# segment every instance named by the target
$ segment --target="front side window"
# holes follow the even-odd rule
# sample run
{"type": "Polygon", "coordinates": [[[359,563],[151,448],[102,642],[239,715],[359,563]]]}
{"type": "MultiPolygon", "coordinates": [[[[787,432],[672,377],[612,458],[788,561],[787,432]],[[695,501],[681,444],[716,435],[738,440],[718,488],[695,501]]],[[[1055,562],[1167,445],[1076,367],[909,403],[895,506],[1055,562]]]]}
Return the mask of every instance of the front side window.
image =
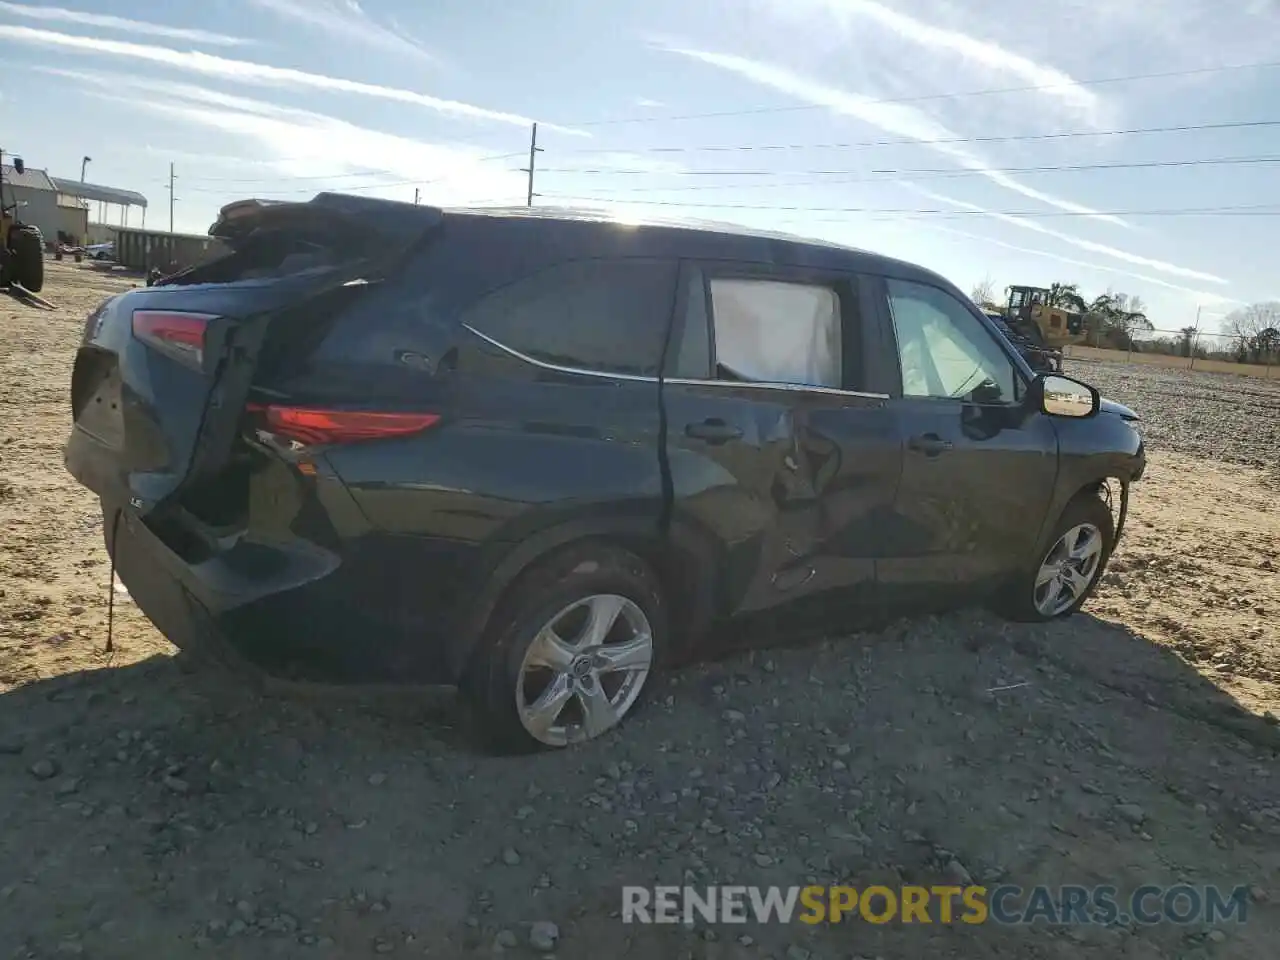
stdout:
{"type": "Polygon", "coordinates": [[[465,315],[464,322],[507,347],[544,362],[584,370],[647,376],[658,374],[676,282],[676,261],[622,259],[569,261],[502,288],[482,300],[465,315]]]}
{"type": "Polygon", "coordinates": [[[889,279],[887,285],[902,374],[903,396],[960,399],[984,403],[1010,403],[1016,401],[1018,379],[1013,363],[994,338],[972,313],[951,295],[931,286],[889,279]]]}
{"type": "Polygon", "coordinates": [[[842,387],[842,348],[840,299],[834,290],[826,286],[768,280],[726,278],[710,280],[717,376],[726,379],[836,388],[842,387]]]}

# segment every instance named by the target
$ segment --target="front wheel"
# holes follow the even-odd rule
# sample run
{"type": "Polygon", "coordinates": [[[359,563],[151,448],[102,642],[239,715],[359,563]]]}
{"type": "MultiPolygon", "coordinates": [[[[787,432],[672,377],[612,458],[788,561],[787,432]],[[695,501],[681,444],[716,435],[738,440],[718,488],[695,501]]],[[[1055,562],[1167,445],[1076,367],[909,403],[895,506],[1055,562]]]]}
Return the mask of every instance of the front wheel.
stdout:
{"type": "Polygon", "coordinates": [[[492,745],[501,752],[524,752],[561,747],[596,738],[614,728],[634,709],[661,659],[667,632],[666,607],[657,578],[642,560],[626,550],[603,544],[585,544],[565,550],[543,561],[523,577],[497,611],[490,629],[482,639],[462,685],[492,745]]]}
{"type": "Polygon", "coordinates": [[[1078,611],[1093,593],[1114,547],[1114,525],[1110,508],[1094,494],[1080,494],[1068,504],[1043,546],[1035,563],[1019,575],[1009,587],[999,605],[1003,613],[1011,619],[1027,622],[1041,622],[1067,617],[1078,611]]]}
{"type": "Polygon", "coordinates": [[[10,270],[11,278],[31,293],[38,293],[43,289],[44,273],[44,261],[41,236],[38,231],[28,228],[22,228],[12,231],[10,238],[11,262],[10,270]]]}

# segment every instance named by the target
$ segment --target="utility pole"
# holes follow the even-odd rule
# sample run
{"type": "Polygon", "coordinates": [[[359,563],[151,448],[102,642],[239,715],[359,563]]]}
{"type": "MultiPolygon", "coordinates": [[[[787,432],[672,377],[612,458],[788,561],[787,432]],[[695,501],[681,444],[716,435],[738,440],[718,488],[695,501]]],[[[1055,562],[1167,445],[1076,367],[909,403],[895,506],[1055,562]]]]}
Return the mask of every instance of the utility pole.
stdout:
{"type": "Polygon", "coordinates": [[[414,203],[415,205],[419,205],[420,201],[420,189],[415,186],[414,203]]]}
{"type": "Polygon", "coordinates": [[[532,202],[535,195],[534,190],[534,179],[536,160],[536,154],[543,151],[537,145],[537,124],[533,123],[532,128],[529,157],[529,167],[520,169],[528,174],[527,197],[527,206],[532,207],[532,202]]]}
{"type": "Polygon", "coordinates": [[[175,198],[174,193],[175,175],[173,162],[171,162],[169,176],[169,233],[172,235],[174,231],[174,210],[175,198]]]}
{"type": "Polygon", "coordinates": [[[80,179],[82,183],[85,182],[87,164],[93,159],[87,155],[82,158],[81,176],[80,179]]]}

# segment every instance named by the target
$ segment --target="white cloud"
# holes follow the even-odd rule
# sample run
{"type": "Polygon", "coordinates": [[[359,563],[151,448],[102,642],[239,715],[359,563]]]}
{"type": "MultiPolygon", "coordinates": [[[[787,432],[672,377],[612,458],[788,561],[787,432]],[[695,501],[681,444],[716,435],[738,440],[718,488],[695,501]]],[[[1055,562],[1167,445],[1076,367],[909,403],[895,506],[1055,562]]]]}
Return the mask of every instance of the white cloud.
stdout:
{"type": "Polygon", "coordinates": [[[643,108],[660,108],[666,105],[661,101],[642,96],[635,98],[634,102],[636,106],[643,108]]]}
{"type": "Polygon", "coordinates": [[[929,199],[996,219],[1009,224],[1054,238],[1083,250],[1100,254],[1132,264],[1172,275],[1214,283],[1227,284],[1227,280],[1212,274],[1183,267],[1164,261],[1142,256],[1050,229],[1039,223],[1023,218],[988,210],[978,205],[931,191],[911,182],[897,181],[899,185],[929,199]]]}
{"type": "MultiPolygon", "coordinates": [[[[298,88],[359,95],[420,106],[446,115],[505,123],[528,127],[534,120],[520,115],[488,109],[463,102],[439,98],[413,91],[216,56],[196,51],[179,51],[163,47],[72,35],[31,28],[0,25],[0,40],[90,54],[102,54],[151,63],[240,83],[281,88],[298,88]]],[[[590,135],[569,128],[543,123],[544,128],[581,136],[590,135]]]]}
{"type": "MultiPolygon", "coordinates": [[[[317,113],[226,94],[196,86],[127,75],[53,70],[45,71],[81,82],[97,81],[90,94],[179,122],[197,125],[245,141],[244,152],[256,158],[246,163],[267,164],[282,175],[272,178],[260,170],[247,176],[202,178],[197,174],[182,176],[186,193],[223,195],[227,199],[249,195],[265,197],[313,194],[327,188],[403,198],[415,185],[422,189],[424,202],[461,204],[523,197],[524,176],[501,165],[482,162],[489,153],[485,148],[465,143],[429,143],[365,128],[317,113]]],[[[225,156],[213,159],[221,167],[225,156]]]]}
{"type": "Polygon", "coordinates": [[[958,139],[954,133],[919,110],[902,104],[888,103],[845,91],[781,68],[743,57],[665,45],[667,51],[703,62],[839,114],[856,118],[885,131],[921,143],[1006,189],[1065,211],[1080,214],[1122,226],[1129,226],[1124,220],[1078,203],[1037,190],[992,167],[981,156],[959,144],[936,142],[958,139]]]}
{"type": "Polygon", "coordinates": [[[1217,294],[1173,283],[1166,280],[1103,264],[1076,259],[1059,254],[1015,244],[925,221],[921,226],[931,230],[989,244],[1020,253],[1048,259],[1105,273],[1133,278],[1157,286],[1191,294],[1200,302],[1229,303],[1243,302],[1217,294]]]}
{"type": "MultiPolygon", "coordinates": [[[[805,10],[817,5],[829,13],[846,32],[855,31],[857,21],[869,22],[891,33],[899,39],[931,51],[953,53],[989,72],[1011,75],[1029,86],[1041,88],[1037,92],[1046,98],[1061,102],[1092,122],[1096,122],[1103,106],[1097,94],[1083,86],[1066,72],[1029,58],[1015,51],[956,29],[948,29],[869,0],[799,0],[798,9],[805,10]]],[[[796,0],[780,0],[793,14],[797,8],[796,0]]]]}
{"type": "Polygon", "coordinates": [[[100,14],[48,6],[32,6],[8,2],[0,2],[0,12],[47,22],[59,22],[119,31],[136,35],[140,34],[221,46],[245,45],[251,41],[223,34],[198,29],[174,27],[104,14],[100,14]]]}
{"type": "Polygon", "coordinates": [[[247,0],[251,4],[261,8],[276,16],[306,25],[344,40],[358,42],[375,48],[428,60],[435,59],[421,44],[394,26],[385,26],[377,22],[354,0],[247,0]]]}

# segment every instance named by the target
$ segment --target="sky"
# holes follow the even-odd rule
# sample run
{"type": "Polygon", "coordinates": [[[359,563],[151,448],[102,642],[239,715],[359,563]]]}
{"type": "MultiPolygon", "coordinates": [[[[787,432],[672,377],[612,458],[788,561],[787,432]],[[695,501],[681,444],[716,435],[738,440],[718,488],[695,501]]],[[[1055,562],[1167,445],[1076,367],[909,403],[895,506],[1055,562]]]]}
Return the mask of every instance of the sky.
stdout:
{"type": "Polygon", "coordinates": [[[1172,330],[1200,321],[1206,331],[1243,303],[1280,299],[1275,253],[1280,227],[1280,0],[1147,0],[1135,4],[1106,0],[614,0],[269,0],[0,2],[0,148],[53,175],[77,180],[88,155],[87,181],[141,192],[149,198],[147,226],[169,227],[169,164],[175,169],[174,229],[204,234],[223,204],[248,197],[304,200],[326,189],[442,205],[524,205],[531,126],[539,124],[534,205],[599,207],[625,217],[732,222],[842,243],[921,263],[961,286],[1076,282],[1087,297],[1114,290],[1141,297],[1156,328],[1172,330]]]}

